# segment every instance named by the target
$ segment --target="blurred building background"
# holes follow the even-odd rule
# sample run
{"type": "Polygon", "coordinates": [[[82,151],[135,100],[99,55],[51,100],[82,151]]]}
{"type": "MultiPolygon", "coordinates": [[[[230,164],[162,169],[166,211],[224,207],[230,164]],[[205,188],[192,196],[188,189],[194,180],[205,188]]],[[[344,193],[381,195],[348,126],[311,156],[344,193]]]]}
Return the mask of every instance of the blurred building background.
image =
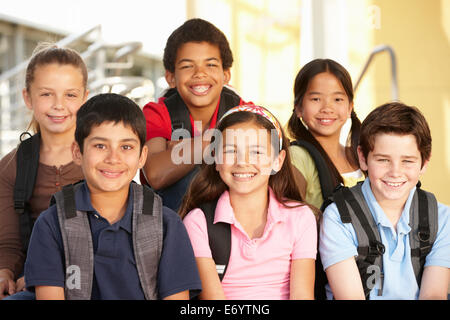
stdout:
{"type": "Polygon", "coordinates": [[[1,156],[17,144],[18,133],[24,130],[28,121],[20,96],[15,93],[23,88],[23,77],[17,69],[28,58],[38,41],[73,41],[70,46],[82,52],[90,69],[90,83],[93,93],[111,91],[129,95],[142,106],[148,101],[157,99],[166,86],[161,59],[167,36],[188,18],[201,17],[213,23],[226,34],[233,50],[235,60],[232,70],[231,84],[245,100],[266,106],[276,114],[282,123],[286,123],[293,109],[293,84],[296,74],[303,65],[314,58],[332,58],[347,68],[358,87],[355,93],[355,109],[361,121],[375,107],[390,100],[398,99],[408,104],[417,106],[425,115],[432,129],[433,141],[432,159],[423,180],[424,188],[436,194],[439,201],[450,205],[450,194],[445,187],[450,181],[450,110],[450,0],[205,0],[127,1],[126,6],[119,0],[37,1],[16,0],[3,3],[0,9],[0,94],[1,156]],[[364,76],[358,81],[365,68],[364,76]]]}

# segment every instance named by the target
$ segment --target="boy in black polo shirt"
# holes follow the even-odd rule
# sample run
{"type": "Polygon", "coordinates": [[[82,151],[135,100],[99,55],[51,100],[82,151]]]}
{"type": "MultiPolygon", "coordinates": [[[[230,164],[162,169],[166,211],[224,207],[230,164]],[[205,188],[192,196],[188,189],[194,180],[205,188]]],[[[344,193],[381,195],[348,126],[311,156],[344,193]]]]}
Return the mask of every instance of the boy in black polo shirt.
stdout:
{"type": "Polygon", "coordinates": [[[77,115],[76,141],[72,148],[74,161],[81,166],[85,177],[85,182],[65,188],[61,194],[55,194],[56,204],[41,214],[34,227],[25,268],[25,282],[28,290],[35,290],[37,299],[187,299],[202,288],[190,242],[185,229],[178,216],[171,209],[161,206],[161,199],[150,190],[132,182],[137,170],[143,167],[147,156],[145,119],[139,107],[128,98],[114,94],[102,94],[92,98],[81,107],[77,115]]]}

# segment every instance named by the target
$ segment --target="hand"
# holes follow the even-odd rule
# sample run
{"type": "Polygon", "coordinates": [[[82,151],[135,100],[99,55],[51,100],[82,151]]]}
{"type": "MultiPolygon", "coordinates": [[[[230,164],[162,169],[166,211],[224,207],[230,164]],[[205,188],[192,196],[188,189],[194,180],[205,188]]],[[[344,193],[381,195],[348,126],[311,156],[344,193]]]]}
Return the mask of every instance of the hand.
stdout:
{"type": "Polygon", "coordinates": [[[12,271],[8,269],[4,269],[0,270],[0,299],[2,299],[6,297],[15,293],[16,293],[16,284],[14,280],[14,276],[12,271]]]}
{"type": "Polygon", "coordinates": [[[25,282],[24,277],[19,278],[16,282],[16,292],[25,291],[26,291],[25,282]]]}

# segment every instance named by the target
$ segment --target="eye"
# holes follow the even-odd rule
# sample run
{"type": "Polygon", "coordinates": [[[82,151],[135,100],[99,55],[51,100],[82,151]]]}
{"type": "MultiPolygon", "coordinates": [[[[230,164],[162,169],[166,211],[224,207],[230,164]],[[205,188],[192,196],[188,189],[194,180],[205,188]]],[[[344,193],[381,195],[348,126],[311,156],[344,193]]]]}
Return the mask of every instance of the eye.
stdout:
{"type": "Polygon", "coordinates": [[[123,144],[122,149],[127,150],[132,150],[133,148],[133,146],[129,145],[124,145],[123,144]]]}
{"type": "Polygon", "coordinates": [[[181,70],[186,69],[192,68],[192,65],[181,65],[180,68],[181,70]]]}
{"type": "Polygon", "coordinates": [[[51,95],[51,93],[49,92],[44,92],[40,94],[40,96],[47,97],[51,95]]]}
{"type": "Polygon", "coordinates": [[[103,150],[101,149],[106,149],[106,146],[104,144],[98,143],[99,144],[95,144],[94,147],[95,148],[100,149],[103,150]]]}
{"type": "Polygon", "coordinates": [[[207,66],[210,67],[218,67],[218,65],[214,63],[208,63],[207,66]]]}
{"type": "Polygon", "coordinates": [[[68,93],[67,96],[70,98],[77,98],[78,97],[77,94],[72,93],[68,93]]]}
{"type": "Polygon", "coordinates": [[[320,98],[318,97],[313,97],[312,96],[311,101],[318,102],[320,101],[320,98]]]}

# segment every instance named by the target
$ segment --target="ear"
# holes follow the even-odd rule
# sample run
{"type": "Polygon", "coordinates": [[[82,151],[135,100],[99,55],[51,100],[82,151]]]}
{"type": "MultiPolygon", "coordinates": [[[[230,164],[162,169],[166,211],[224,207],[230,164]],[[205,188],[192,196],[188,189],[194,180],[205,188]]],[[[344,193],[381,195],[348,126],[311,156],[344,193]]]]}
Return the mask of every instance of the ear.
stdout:
{"type": "Polygon", "coordinates": [[[430,160],[425,160],[420,171],[419,176],[423,175],[426,171],[429,161],[430,160]]]}
{"type": "Polygon", "coordinates": [[[165,74],[165,78],[171,89],[176,87],[176,82],[175,73],[169,72],[171,71],[166,70],[165,74]]]}
{"type": "Polygon", "coordinates": [[[295,106],[294,109],[294,111],[297,117],[300,119],[302,118],[302,110],[301,106],[295,106]]]}
{"type": "Polygon", "coordinates": [[[226,69],[225,71],[224,69],[224,84],[228,84],[231,78],[231,73],[230,69],[226,69]]]}
{"type": "Polygon", "coordinates": [[[139,160],[139,169],[142,169],[146,162],[147,157],[148,153],[148,149],[147,145],[144,145],[141,151],[140,157],[139,160]]]}
{"type": "Polygon", "coordinates": [[[358,146],[357,149],[359,164],[360,167],[362,171],[367,171],[368,169],[367,161],[364,155],[360,146],[358,146]]]}
{"type": "Polygon", "coordinates": [[[26,105],[29,110],[33,110],[33,108],[31,102],[31,98],[29,94],[27,89],[25,87],[22,91],[22,93],[23,99],[26,105]]]}
{"type": "Polygon", "coordinates": [[[82,160],[82,154],[79,146],[77,142],[75,140],[72,144],[71,150],[72,152],[72,156],[74,163],[80,166],[81,166],[82,160]]]}
{"type": "Polygon", "coordinates": [[[87,90],[86,88],[85,93],[83,100],[83,104],[86,102],[90,92],[88,88],[87,90]]]}
{"type": "Polygon", "coordinates": [[[350,104],[349,102],[348,118],[351,118],[351,114],[353,110],[354,105],[353,100],[350,104]]]}
{"type": "Polygon", "coordinates": [[[275,159],[275,160],[272,165],[272,170],[276,172],[280,171],[282,167],[286,157],[286,152],[285,150],[281,150],[275,159]]]}

